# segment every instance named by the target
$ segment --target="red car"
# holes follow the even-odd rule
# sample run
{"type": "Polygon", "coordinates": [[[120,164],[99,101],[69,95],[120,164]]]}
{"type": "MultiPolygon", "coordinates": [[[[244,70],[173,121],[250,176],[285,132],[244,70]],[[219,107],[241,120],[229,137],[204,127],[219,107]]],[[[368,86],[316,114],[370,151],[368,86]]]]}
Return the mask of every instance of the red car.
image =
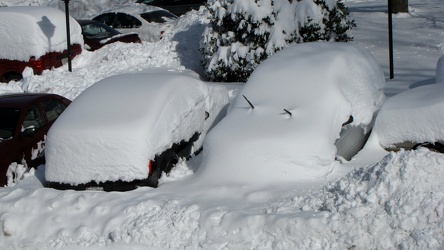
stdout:
{"type": "MultiPolygon", "coordinates": [[[[68,62],[66,26],[66,16],[64,12],[54,8],[31,6],[0,7],[0,39],[1,43],[0,54],[0,82],[8,82],[14,80],[21,80],[23,72],[26,67],[32,68],[35,74],[40,74],[45,70],[59,67],[68,62]]],[[[82,52],[83,40],[80,26],[74,19],[70,17],[70,31],[71,51],[70,55],[71,59],[82,52]]]]}
{"type": "MultiPolygon", "coordinates": [[[[28,61],[24,61],[4,59],[0,59],[0,82],[9,82],[14,80],[17,81],[21,80],[23,78],[22,73],[26,67],[32,68],[35,74],[41,74],[44,70],[59,67],[66,63],[68,59],[68,53],[66,49],[65,51],[61,52],[50,52],[36,59],[33,55],[28,61]]],[[[71,47],[71,59],[77,55],[81,53],[82,49],[79,44],[76,44],[71,47]]]]}
{"type": "Polygon", "coordinates": [[[22,171],[32,167],[35,168],[45,163],[44,153],[46,134],[53,123],[65,109],[69,105],[71,101],[61,96],[54,94],[11,94],[9,95],[0,95],[0,186],[11,184],[20,177],[22,171]]]}

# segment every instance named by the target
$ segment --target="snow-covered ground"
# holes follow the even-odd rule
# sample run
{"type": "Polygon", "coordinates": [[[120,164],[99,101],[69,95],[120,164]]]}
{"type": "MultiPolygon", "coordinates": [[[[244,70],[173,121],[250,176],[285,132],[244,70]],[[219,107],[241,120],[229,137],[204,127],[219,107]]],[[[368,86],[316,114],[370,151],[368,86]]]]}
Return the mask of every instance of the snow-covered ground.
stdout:
{"type": "MultiPolygon", "coordinates": [[[[168,177],[164,176],[158,189],[146,187],[123,193],[59,191],[43,187],[44,167],[27,174],[26,178],[13,187],[0,188],[0,245],[2,249],[44,249],[53,248],[76,249],[245,249],[428,249],[442,249],[444,245],[444,168],[444,156],[424,149],[391,153],[382,150],[375,137],[371,137],[365,149],[354,159],[344,165],[348,170],[301,183],[280,183],[252,188],[246,185],[215,184],[194,174],[206,165],[200,165],[202,154],[186,162],[180,162],[168,177]]],[[[356,45],[368,48],[374,54],[386,75],[386,96],[391,96],[407,89],[434,83],[436,65],[444,50],[444,5],[442,0],[409,0],[410,13],[394,15],[395,79],[389,79],[387,25],[387,1],[379,0],[371,1],[354,0],[345,2],[358,26],[353,31],[356,45]]],[[[95,82],[112,75],[144,71],[151,68],[188,69],[201,73],[198,50],[199,40],[205,24],[205,12],[192,12],[180,19],[176,28],[158,43],[127,44],[115,43],[94,52],[85,51],[73,61],[73,72],[68,72],[66,67],[44,72],[41,76],[29,76],[19,83],[0,84],[0,93],[21,92],[46,92],[57,93],[73,99],[95,82]]],[[[57,0],[0,0],[0,5],[63,5],[57,0]]],[[[80,0],[73,4],[72,13],[90,14],[81,4],[89,1],[80,0]]],[[[234,97],[243,85],[235,83],[226,83],[230,96],[234,97]]],[[[111,1],[94,1],[100,4],[111,1]]],[[[255,173],[251,173],[251,179],[256,178],[255,173]]],[[[96,4],[89,9],[98,9],[96,4]]]]}

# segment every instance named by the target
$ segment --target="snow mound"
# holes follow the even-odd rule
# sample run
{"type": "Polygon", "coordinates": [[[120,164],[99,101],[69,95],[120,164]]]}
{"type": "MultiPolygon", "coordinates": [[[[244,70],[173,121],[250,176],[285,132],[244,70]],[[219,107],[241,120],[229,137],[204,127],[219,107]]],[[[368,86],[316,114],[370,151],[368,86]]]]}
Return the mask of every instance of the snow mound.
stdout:
{"type": "Polygon", "coordinates": [[[329,247],[344,249],[348,248],[365,249],[370,245],[374,248],[381,249],[440,249],[444,244],[442,229],[444,225],[444,185],[441,181],[444,177],[444,155],[432,152],[427,149],[421,149],[416,151],[401,151],[389,154],[380,162],[372,166],[360,168],[341,179],[326,186],[322,191],[303,197],[295,197],[280,204],[278,203],[264,210],[267,213],[279,214],[314,213],[313,217],[323,218],[327,228],[321,237],[315,232],[318,228],[301,231],[301,239],[306,237],[306,242],[316,242],[323,244],[335,242],[329,247]],[[318,239],[325,237],[322,241],[318,239]]]}
{"type": "Polygon", "coordinates": [[[259,65],[230,106],[227,116],[214,128],[205,141],[203,168],[199,169],[200,174],[211,180],[246,183],[271,183],[285,181],[297,181],[321,178],[329,173],[335,164],[336,148],[334,144],[339,137],[343,125],[353,115],[351,126],[365,126],[371,123],[375,111],[379,109],[385,99],[383,92],[385,81],[382,71],[370,52],[352,44],[342,43],[326,43],[320,42],[300,44],[285,49],[277,53],[259,65]],[[243,96],[247,97],[254,107],[250,106],[243,96]]]}
{"type": "Polygon", "coordinates": [[[444,123],[444,116],[442,112],[444,108],[444,84],[432,84],[414,88],[403,92],[388,99],[381,109],[377,117],[373,131],[378,137],[381,146],[388,148],[398,143],[407,142],[419,143],[443,141],[444,137],[442,126],[444,123]]]}
{"type": "Polygon", "coordinates": [[[48,133],[45,152],[46,158],[46,180],[77,185],[93,181],[100,182],[121,180],[128,181],[139,179],[144,179],[148,177],[148,162],[154,159],[155,155],[159,154],[170,148],[173,143],[179,143],[183,140],[187,141],[196,133],[200,133],[201,137],[194,145],[194,151],[199,149],[208,130],[228,101],[227,89],[219,85],[208,85],[197,79],[191,74],[159,70],[151,73],[125,74],[107,78],[91,86],[75,99],[54,124],[48,133]],[[205,112],[210,114],[209,118],[205,120],[205,112]]]}

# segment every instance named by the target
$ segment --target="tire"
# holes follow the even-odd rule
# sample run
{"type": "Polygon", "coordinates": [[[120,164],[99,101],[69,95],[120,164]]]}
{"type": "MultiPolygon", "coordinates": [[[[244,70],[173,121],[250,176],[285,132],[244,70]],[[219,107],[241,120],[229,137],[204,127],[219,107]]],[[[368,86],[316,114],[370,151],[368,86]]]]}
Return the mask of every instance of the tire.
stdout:
{"type": "Polygon", "coordinates": [[[170,150],[168,150],[163,153],[155,158],[154,169],[152,173],[146,180],[144,183],[144,185],[156,188],[157,187],[158,187],[159,180],[163,171],[167,174],[170,172],[173,167],[177,164],[179,159],[177,155],[174,151],[170,150]]]}
{"type": "Polygon", "coordinates": [[[8,84],[11,81],[19,81],[23,79],[22,75],[17,73],[11,73],[6,76],[5,75],[5,80],[8,84]]]}
{"type": "Polygon", "coordinates": [[[168,150],[166,151],[160,155],[160,167],[161,171],[167,173],[165,174],[169,174],[169,173],[173,167],[177,164],[179,159],[177,155],[174,151],[170,150],[168,150]]]}
{"type": "Polygon", "coordinates": [[[434,143],[424,143],[418,144],[413,147],[413,150],[415,150],[421,147],[426,148],[428,148],[430,151],[440,153],[444,153],[444,145],[440,143],[436,142],[434,143]]]}

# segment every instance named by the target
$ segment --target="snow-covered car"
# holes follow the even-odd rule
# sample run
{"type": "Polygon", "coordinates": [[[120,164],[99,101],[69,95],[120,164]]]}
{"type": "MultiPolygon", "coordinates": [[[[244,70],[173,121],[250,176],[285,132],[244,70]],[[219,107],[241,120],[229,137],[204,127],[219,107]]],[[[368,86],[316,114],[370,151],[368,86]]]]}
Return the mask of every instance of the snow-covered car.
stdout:
{"type": "Polygon", "coordinates": [[[162,35],[176,24],[178,17],[164,9],[158,7],[141,4],[130,4],[107,11],[93,18],[95,20],[106,24],[123,33],[135,32],[139,34],[140,38],[144,41],[155,42],[161,39],[162,35]]]}
{"type": "MultiPolygon", "coordinates": [[[[55,8],[28,6],[16,6],[12,7],[0,7],[0,39],[1,43],[0,50],[0,81],[7,82],[14,80],[20,80],[23,78],[22,73],[26,67],[32,68],[35,74],[41,74],[44,70],[59,67],[68,62],[66,26],[66,17],[65,13],[55,8]]],[[[69,17],[70,25],[71,57],[72,58],[81,53],[83,42],[80,25],[73,18],[69,17]]]]}
{"type": "Polygon", "coordinates": [[[70,100],[58,95],[52,94],[9,94],[7,95],[0,95],[0,186],[9,185],[16,182],[28,168],[35,168],[45,162],[44,153],[46,133],[57,118],[69,104],[70,100]]]}
{"type": "Polygon", "coordinates": [[[148,5],[157,6],[165,9],[174,14],[178,16],[180,16],[192,10],[199,10],[200,7],[205,5],[206,1],[207,0],[138,0],[136,2],[138,3],[142,3],[148,5]]]}
{"type": "Polygon", "coordinates": [[[444,153],[444,116],[443,112],[444,108],[444,83],[433,84],[422,86],[407,90],[389,98],[382,107],[376,119],[373,133],[375,133],[381,146],[387,150],[412,149],[419,147],[426,147],[432,150],[444,153]]]}
{"type": "Polygon", "coordinates": [[[47,159],[45,171],[45,176],[49,187],[60,189],[122,191],[133,189],[139,186],[149,186],[156,187],[162,172],[169,172],[181,157],[187,158],[200,150],[205,136],[210,127],[225,114],[225,107],[228,102],[228,93],[224,86],[215,84],[207,84],[199,80],[189,72],[178,73],[163,71],[145,73],[117,75],[97,82],[80,94],[52,127],[48,134],[45,154],[47,159]]]}
{"type": "Polygon", "coordinates": [[[124,34],[114,29],[103,23],[97,21],[91,20],[77,20],[81,27],[86,49],[93,51],[103,47],[108,44],[116,42],[131,43],[142,43],[137,33],[130,33],[124,34]]]}
{"type": "Polygon", "coordinates": [[[251,181],[256,183],[261,182],[291,181],[316,176],[325,176],[332,170],[329,166],[351,159],[364,145],[368,137],[375,115],[386,98],[383,92],[385,77],[374,57],[369,51],[348,43],[336,43],[320,42],[299,44],[282,50],[261,63],[254,71],[244,86],[229,107],[227,115],[207,136],[204,146],[204,160],[198,174],[208,179],[218,176],[217,181],[226,178],[234,182],[245,183],[251,181]]]}

